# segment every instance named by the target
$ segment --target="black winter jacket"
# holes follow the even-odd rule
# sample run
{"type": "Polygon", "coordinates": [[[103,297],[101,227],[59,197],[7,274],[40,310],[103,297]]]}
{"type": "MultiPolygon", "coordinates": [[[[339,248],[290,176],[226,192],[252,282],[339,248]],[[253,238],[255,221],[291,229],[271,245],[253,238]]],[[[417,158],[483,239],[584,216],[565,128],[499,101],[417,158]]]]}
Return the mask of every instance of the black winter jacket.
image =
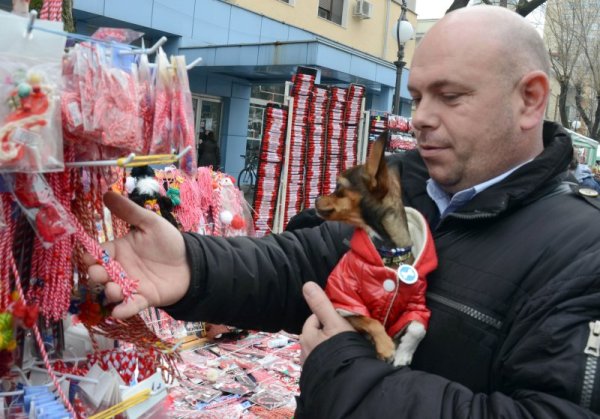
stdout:
{"type": "MultiPolygon", "coordinates": [[[[477,195],[464,207],[442,220],[424,188],[428,174],[417,153],[408,153],[391,162],[402,174],[405,204],[421,210],[431,224],[439,259],[439,268],[429,275],[427,299],[432,315],[427,335],[418,347],[411,367],[397,368],[377,360],[372,345],[355,332],[342,333],[317,346],[306,361],[301,379],[297,418],[572,418],[595,417],[600,411],[600,371],[597,342],[590,338],[590,323],[600,328],[600,212],[593,201],[572,191],[562,180],[571,157],[571,141],[563,130],[549,123],[544,130],[545,150],[540,156],[512,173],[508,178],[477,195]]],[[[166,309],[175,317],[188,320],[201,320],[272,331],[283,328],[298,333],[309,312],[301,294],[301,284],[311,279],[324,286],[329,272],[347,248],[352,229],[336,223],[323,223],[320,227],[301,229],[261,239],[225,239],[184,234],[193,276],[188,294],[178,303],[166,309]]]]}

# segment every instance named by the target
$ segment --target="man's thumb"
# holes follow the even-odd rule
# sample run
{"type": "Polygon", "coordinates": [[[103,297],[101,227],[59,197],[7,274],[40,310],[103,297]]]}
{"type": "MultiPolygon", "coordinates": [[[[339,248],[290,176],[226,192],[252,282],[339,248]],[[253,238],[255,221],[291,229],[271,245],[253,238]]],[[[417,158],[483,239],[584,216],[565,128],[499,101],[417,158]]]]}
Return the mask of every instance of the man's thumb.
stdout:
{"type": "Polygon", "coordinates": [[[325,325],[334,321],[340,317],[335,310],[331,302],[323,290],[323,289],[313,282],[306,282],[303,287],[303,295],[312,312],[316,315],[322,325],[325,325]]]}
{"type": "Polygon", "coordinates": [[[138,205],[131,200],[109,190],[104,196],[104,202],[108,209],[115,215],[124,221],[134,226],[141,228],[151,220],[153,219],[154,214],[138,205]]]}

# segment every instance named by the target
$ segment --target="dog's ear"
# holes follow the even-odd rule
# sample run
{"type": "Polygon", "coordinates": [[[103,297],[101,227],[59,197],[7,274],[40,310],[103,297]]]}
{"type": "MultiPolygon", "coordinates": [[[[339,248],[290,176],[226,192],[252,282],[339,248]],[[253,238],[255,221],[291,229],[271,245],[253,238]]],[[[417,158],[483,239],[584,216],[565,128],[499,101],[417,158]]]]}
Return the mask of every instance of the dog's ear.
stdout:
{"type": "Polygon", "coordinates": [[[388,132],[384,131],[375,142],[365,164],[366,174],[368,178],[367,183],[371,191],[376,191],[383,195],[387,194],[388,182],[388,171],[384,152],[388,137],[388,132]]]}

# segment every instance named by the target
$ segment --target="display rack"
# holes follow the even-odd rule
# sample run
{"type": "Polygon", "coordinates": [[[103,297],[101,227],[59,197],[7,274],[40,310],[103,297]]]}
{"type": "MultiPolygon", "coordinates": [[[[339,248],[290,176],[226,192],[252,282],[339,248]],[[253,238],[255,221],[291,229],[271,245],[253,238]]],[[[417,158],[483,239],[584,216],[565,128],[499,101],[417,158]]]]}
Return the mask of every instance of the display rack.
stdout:
{"type": "Polygon", "coordinates": [[[281,172],[281,182],[276,194],[277,198],[271,231],[275,233],[283,231],[289,220],[300,211],[313,205],[316,197],[322,194],[331,192],[335,186],[337,177],[342,170],[364,161],[366,155],[368,122],[368,114],[365,110],[364,87],[353,84],[347,88],[322,86],[314,83],[314,70],[301,68],[299,74],[310,79],[307,85],[291,82],[286,82],[284,103],[288,109],[287,127],[281,172]],[[303,105],[300,109],[296,104],[299,99],[303,105]],[[310,106],[306,106],[306,99],[310,100],[310,106]],[[298,94],[299,89],[303,94],[298,94]]]}

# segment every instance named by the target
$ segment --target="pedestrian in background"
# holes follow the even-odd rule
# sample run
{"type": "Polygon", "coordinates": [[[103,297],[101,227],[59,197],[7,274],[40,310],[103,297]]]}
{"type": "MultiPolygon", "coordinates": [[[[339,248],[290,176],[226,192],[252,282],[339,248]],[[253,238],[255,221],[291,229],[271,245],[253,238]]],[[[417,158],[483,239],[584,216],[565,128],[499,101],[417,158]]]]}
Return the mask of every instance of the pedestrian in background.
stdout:
{"type": "Polygon", "coordinates": [[[220,149],[218,144],[216,141],[213,131],[208,131],[198,147],[198,167],[204,166],[206,167],[211,166],[215,170],[220,170],[220,149]]]}

